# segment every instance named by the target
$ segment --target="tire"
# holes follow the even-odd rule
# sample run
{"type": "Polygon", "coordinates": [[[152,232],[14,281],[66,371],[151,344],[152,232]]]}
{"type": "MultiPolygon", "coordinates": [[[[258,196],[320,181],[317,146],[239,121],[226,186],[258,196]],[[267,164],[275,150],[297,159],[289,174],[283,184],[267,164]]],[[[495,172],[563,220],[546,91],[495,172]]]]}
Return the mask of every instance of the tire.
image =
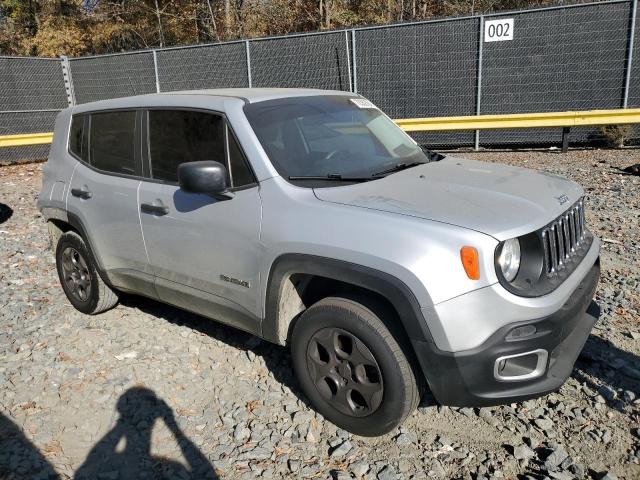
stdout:
{"type": "Polygon", "coordinates": [[[86,314],[95,314],[103,312],[115,306],[118,301],[118,296],[110,287],[105,284],[96,269],[93,257],[82,237],[75,232],[70,231],[61,235],[57,243],[55,253],[57,271],[61,285],[70,303],[79,311],[86,314]]]}
{"type": "Polygon", "coordinates": [[[378,436],[389,432],[402,423],[409,414],[414,411],[420,400],[420,384],[409,361],[405,355],[401,344],[405,343],[401,335],[393,335],[382,319],[392,319],[384,306],[375,302],[336,297],[328,297],[318,302],[306,310],[295,324],[291,340],[293,366],[303,391],[322,415],[339,427],[361,436],[378,436]]]}

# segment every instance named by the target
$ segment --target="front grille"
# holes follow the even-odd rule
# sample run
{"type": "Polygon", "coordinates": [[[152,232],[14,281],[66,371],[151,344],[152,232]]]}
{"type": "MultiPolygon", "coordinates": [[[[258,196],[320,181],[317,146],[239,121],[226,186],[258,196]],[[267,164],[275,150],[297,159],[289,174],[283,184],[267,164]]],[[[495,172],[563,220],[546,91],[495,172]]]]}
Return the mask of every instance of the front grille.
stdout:
{"type": "Polygon", "coordinates": [[[550,276],[563,269],[568,262],[575,255],[578,248],[585,239],[586,232],[583,199],[580,199],[567,211],[542,230],[542,241],[544,250],[546,274],[550,276]]]}

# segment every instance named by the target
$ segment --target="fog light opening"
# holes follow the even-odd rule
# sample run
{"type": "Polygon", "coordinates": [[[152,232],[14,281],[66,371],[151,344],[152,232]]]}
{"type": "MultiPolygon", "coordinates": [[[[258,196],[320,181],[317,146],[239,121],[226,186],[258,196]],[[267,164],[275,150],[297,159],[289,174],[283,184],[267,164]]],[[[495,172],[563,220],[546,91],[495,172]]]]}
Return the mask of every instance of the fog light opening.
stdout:
{"type": "Polygon", "coordinates": [[[500,357],[495,361],[494,368],[494,377],[500,381],[521,381],[539,377],[543,375],[547,368],[548,351],[541,349],[514,355],[500,357]]]}

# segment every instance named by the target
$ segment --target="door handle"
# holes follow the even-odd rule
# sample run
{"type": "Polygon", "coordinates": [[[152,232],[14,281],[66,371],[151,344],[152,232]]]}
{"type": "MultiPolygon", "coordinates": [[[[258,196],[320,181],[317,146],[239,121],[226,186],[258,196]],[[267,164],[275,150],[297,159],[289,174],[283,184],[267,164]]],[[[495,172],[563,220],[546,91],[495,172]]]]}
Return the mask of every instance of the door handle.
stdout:
{"type": "Polygon", "coordinates": [[[76,197],[84,199],[88,199],[92,197],[92,192],[87,189],[83,188],[72,188],[71,190],[71,194],[76,197]]]}
{"type": "Polygon", "coordinates": [[[162,205],[157,205],[145,203],[142,203],[140,207],[142,212],[144,213],[160,215],[165,215],[169,213],[169,207],[162,205]]]}

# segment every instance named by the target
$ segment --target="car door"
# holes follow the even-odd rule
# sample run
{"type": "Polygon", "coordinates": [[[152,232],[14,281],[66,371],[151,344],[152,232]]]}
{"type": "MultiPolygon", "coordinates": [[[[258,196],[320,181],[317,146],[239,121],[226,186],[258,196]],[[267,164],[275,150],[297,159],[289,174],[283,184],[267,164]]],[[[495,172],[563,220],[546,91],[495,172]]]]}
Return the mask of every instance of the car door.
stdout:
{"type": "Polygon", "coordinates": [[[248,331],[257,332],[260,326],[261,308],[259,301],[259,237],[261,205],[258,186],[236,140],[222,115],[198,110],[150,109],[145,114],[145,156],[149,166],[149,177],[142,182],[139,198],[140,219],[150,263],[154,272],[157,292],[160,299],[248,331]],[[178,187],[177,168],[181,162],[215,160],[227,166],[232,197],[227,199],[185,192],[178,187]]]}
{"type": "Polygon", "coordinates": [[[66,198],[68,213],[77,217],[83,226],[92,251],[114,286],[155,297],[153,277],[146,255],[139,221],[137,196],[142,170],[139,133],[143,113],[135,110],[116,110],[105,112],[99,112],[83,115],[82,148],[70,149],[68,154],[79,160],[70,180],[70,188],[66,198]]]}

